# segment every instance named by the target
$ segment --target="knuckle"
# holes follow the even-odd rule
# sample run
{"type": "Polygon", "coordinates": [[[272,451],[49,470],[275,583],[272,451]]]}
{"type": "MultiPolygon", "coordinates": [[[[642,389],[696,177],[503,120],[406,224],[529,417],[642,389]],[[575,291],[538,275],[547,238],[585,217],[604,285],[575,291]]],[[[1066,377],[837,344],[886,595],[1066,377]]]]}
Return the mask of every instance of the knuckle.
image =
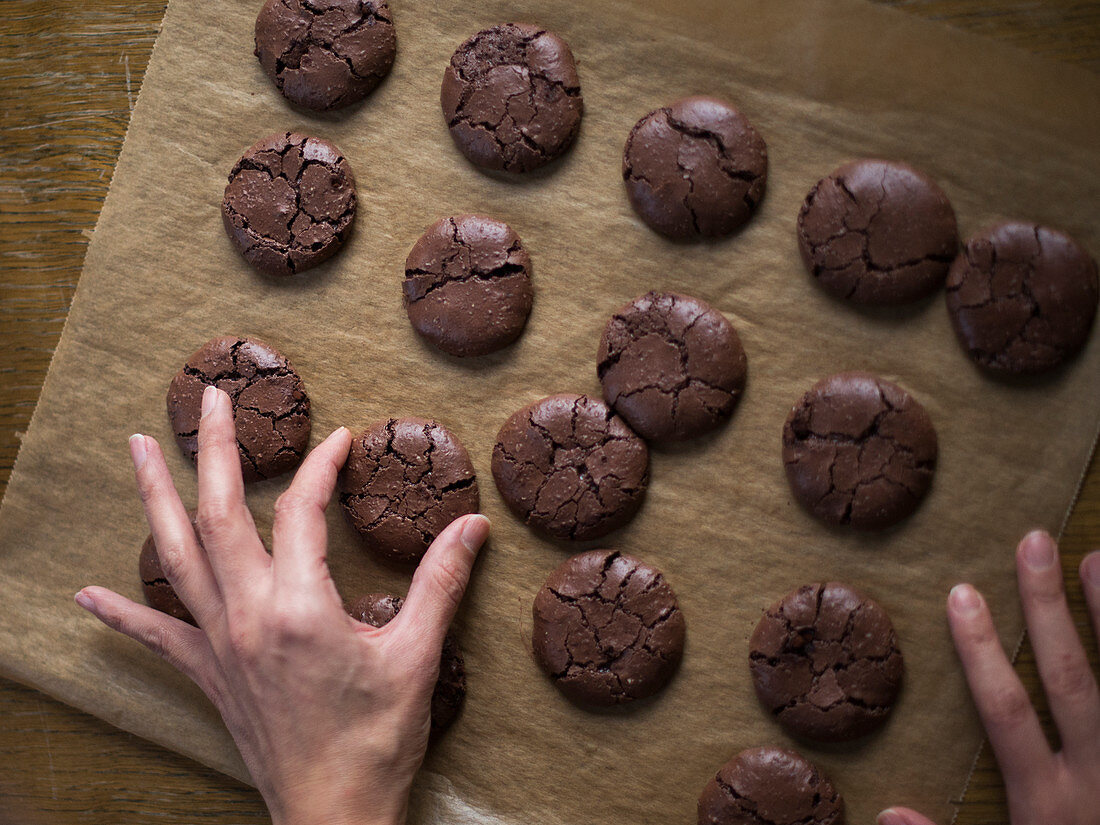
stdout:
{"type": "Polygon", "coordinates": [[[203,422],[205,426],[200,425],[197,440],[198,448],[200,452],[205,449],[221,446],[228,443],[228,432],[222,427],[203,422]]]}
{"type": "Polygon", "coordinates": [[[309,500],[304,494],[297,490],[293,489],[288,489],[278,497],[275,503],[274,510],[276,516],[282,515],[287,516],[295,516],[299,514],[310,506],[309,500]]]}
{"type": "Polygon", "coordinates": [[[1060,575],[1056,581],[1034,583],[1028,588],[1027,597],[1033,604],[1044,607],[1054,606],[1065,601],[1065,597],[1060,575]]]}
{"type": "Polygon", "coordinates": [[[1097,689],[1096,682],[1086,659],[1071,653],[1064,653],[1055,661],[1043,682],[1044,688],[1050,698],[1056,700],[1073,700],[1093,696],[1097,689]]]}
{"type": "Polygon", "coordinates": [[[140,639],[141,643],[150,650],[166,660],[171,664],[176,665],[176,660],[172,644],[171,634],[163,624],[156,624],[147,627],[143,630],[140,639]]]}
{"type": "Polygon", "coordinates": [[[306,601],[288,601],[280,603],[272,609],[268,619],[272,628],[279,637],[285,640],[299,640],[310,637],[319,620],[318,611],[306,601]]]}
{"type": "Polygon", "coordinates": [[[1015,728],[1025,723],[1034,711],[1029,698],[1022,686],[1010,686],[996,689],[984,698],[983,705],[985,714],[991,726],[1002,728],[1015,728]]]}
{"type": "Polygon", "coordinates": [[[216,536],[224,533],[230,529],[233,521],[234,509],[228,502],[220,499],[215,499],[200,502],[198,510],[197,519],[200,533],[204,536],[216,536]]]}
{"type": "Polygon", "coordinates": [[[437,590],[450,607],[457,607],[460,602],[465,591],[466,583],[466,576],[462,566],[451,560],[445,559],[436,566],[434,576],[437,590]]]}

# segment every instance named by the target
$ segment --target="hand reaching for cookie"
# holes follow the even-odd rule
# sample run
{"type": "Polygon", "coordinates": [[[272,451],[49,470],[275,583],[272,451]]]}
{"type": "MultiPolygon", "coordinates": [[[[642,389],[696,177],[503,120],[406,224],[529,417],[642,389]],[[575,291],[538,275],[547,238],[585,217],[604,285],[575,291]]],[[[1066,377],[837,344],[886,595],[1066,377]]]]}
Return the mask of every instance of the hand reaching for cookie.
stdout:
{"type": "Polygon", "coordinates": [[[430,698],[437,677],[443,638],[464,592],[477,552],[488,534],[489,522],[483,515],[462,516],[443,531],[429,549],[414,575],[404,610],[382,629],[359,623],[345,613],[326,564],[327,533],[324,513],[352,439],[342,427],[311,452],[275,506],[272,556],[266,552],[246,507],[230,398],[211,386],[204,393],[199,434],[198,473],[200,547],[155,439],[137,434],[130,441],[138,486],[164,569],[171,583],[198,622],[198,629],[101,587],[84,588],[75,600],[106,624],[156,652],[198,684],[220,711],[277,825],[403,823],[410,787],[428,743],[430,698]]]}
{"type": "MultiPolygon", "coordinates": [[[[948,616],[953,638],[978,710],[1005,782],[1012,825],[1096,825],[1100,818],[1100,693],[1066,603],[1057,546],[1047,533],[1034,532],[1025,537],[1017,550],[1017,570],[1024,613],[1042,681],[1061,740],[1061,751],[1052,752],[1026,692],[998,640],[987,605],[975,588],[962,583],[953,589],[948,599],[948,616]]],[[[1080,574],[1094,630],[1100,638],[1100,552],[1093,552],[1081,564],[1080,574]]],[[[878,825],[933,825],[926,817],[906,808],[891,808],[879,814],[878,825]]]]}

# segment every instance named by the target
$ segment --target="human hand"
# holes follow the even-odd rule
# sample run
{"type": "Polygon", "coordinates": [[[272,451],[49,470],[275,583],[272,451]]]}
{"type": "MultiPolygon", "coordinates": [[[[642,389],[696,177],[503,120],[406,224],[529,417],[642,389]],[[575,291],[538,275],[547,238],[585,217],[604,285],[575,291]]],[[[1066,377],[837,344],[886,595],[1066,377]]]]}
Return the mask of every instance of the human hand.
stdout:
{"type": "Polygon", "coordinates": [[[354,621],[344,610],[326,563],[327,533],[324,513],[352,440],[346,428],[339,428],[305,458],[292,483],[275,504],[272,556],[266,552],[246,506],[230,398],[211,386],[203,396],[198,459],[198,542],[155,439],[137,434],[130,442],[142,502],[168,579],[199,624],[198,629],[98,586],[82,589],[75,599],[108,626],[142,643],[192,679],[218,708],[277,825],[393,825],[404,821],[411,781],[425,754],[430,727],[430,699],[437,676],[443,639],[464,592],[478,550],[488,534],[489,522],[483,515],[464,516],[447,527],[432,544],[415,572],[403,610],[382,629],[354,621]]]}
{"type": "MultiPolygon", "coordinates": [[[[952,635],[980,716],[1004,780],[1012,825],[1098,825],[1100,814],[1100,693],[1067,605],[1057,548],[1050,536],[1040,530],[1026,535],[1017,549],[1017,572],[1025,619],[1042,681],[1062,744],[1061,752],[1052,752],[1024,688],[1000,644],[987,605],[976,590],[965,583],[954,587],[948,599],[948,615],[952,635]]],[[[1081,563],[1080,574],[1094,630],[1100,638],[1100,552],[1093,552],[1081,563]]],[[[926,817],[906,808],[891,808],[879,814],[878,825],[933,825],[926,817]]]]}

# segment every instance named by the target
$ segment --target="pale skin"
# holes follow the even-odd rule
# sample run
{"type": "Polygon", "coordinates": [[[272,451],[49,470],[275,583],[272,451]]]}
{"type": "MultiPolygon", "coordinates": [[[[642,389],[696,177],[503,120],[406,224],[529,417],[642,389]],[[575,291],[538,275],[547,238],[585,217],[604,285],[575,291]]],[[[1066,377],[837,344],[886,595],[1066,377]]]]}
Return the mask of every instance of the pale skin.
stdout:
{"type": "MultiPolygon", "coordinates": [[[[268,806],[275,825],[399,825],[405,821],[410,785],[428,747],[430,697],[437,676],[442,639],[460,602],[490,522],[482,515],[463,516],[442,531],[416,570],[402,612],[381,630],[356,622],[345,613],[326,564],[327,538],[324,515],[352,437],[341,427],[310,453],[276,506],[271,554],[266,553],[245,503],[230,399],[213,387],[204,394],[199,436],[199,545],[155,439],[137,434],[129,442],[139,490],[165,573],[200,625],[195,628],[98,586],[82,589],[75,600],[107,625],[143,644],[195,681],[219,710],[268,806]]],[[[1063,748],[1055,754],[1047,744],[1029,700],[999,642],[985,601],[969,584],[955,587],[948,598],[948,617],[957,650],[1006,783],[1013,825],[1097,825],[1096,789],[1100,787],[1100,695],[1066,604],[1057,549],[1048,535],[1036,531],[1020,542],[1017,562],[1024,613],[1063,748]]],[[[1094,628],[1100,636],[1100,551],[1085,558],[1080,573],[1094,628]]],[[[880,813],[878,825],[933,825],[915,811],[896,807],[880,813]]]]}

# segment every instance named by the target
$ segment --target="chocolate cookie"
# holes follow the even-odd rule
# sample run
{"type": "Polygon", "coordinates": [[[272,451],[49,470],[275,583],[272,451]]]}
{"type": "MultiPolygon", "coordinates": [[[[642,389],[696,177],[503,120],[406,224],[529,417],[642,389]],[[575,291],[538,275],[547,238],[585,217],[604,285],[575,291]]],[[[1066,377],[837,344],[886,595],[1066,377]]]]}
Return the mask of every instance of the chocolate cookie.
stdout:
{"type": "MultiPolygon", "coordinates": [[[[448,632],[444,639],[441,656],[439,675],[431,699],[431,733],[434,737],[447,729],[457,717],[464,702],[467,687],[464,660],[457,642],[453,635],[448,632]]],[[[377,593],[372,593],[359,598],[347,611],[357,621],[379,628],[383,627],[397,615],[405,602],[401,597],[377,593]]]]}
{"type": "Polygon", "coordinates": [[[864,372],[838,373],[814,385],[792,409],[783,431],[783,458],[792,492],[804,507],[825,523],[865,529],[881,529],[897,523],[916,509],[931,484],[937,453],[937,435],[924,408],[900,386],[864,372]]]}
{"type": "Polygon", "coordinates": [[[198,449],[198,431],[203,393],[209,384],[226,392],[232,400],[243,477],[246,482],[272,478],[290,470],[300,462],[307,448],[310,431],[310,401],[300,378],[286,358],[269,346],[255,339],[227,336],[213,339],[192,355],[170,384],[167,396],[167,411],[178,443],[190,459],[195,460],[198,449]]]}
{"type": "Polygon", "coordinates": [[[678,666],[684,647],[685,622],[673,591],[658,570],[630,556],[615,551],[595,550],[570,557],[553,572],[536,596],[534,603],[533,651],[541,667],[568,698],[581,706],[601,707],[622,704],[653,695],[666,685],[678,666]]]}
{"type": "Polygon", "coordinates": [[[958,339],[974,361],[988,370],[1011,374],[1036,373],[1052,369],[1075,355],[1086,344],[1098,307],[1098,278],[1096,261],[1070,236],[1054,229],[1023,222],[1002,222],[967,239],[964,250],[951,266],[947,284],[947,304],[958,339]]]}
{"type": "Polygon", "coordinates": [[[797,753],[775,747],[761,747],[743,751],[724,765],[704,788],[698,803],[698,825],[845,825],[843,800],[828,779],[814,766],[797,753]]]}
{"type": "Polygon", "coordinates": [[[528,524],[560,539],[586,540],[600,537],[627,523],[640,508],[648,480],[648,451],[644,442],[601,401],[568,393],[546,397],[514,413],[501,428],[493,453],[492,470],[497,487],[508,506],[528,524]]]}
{"type": "Polygon", "coordinates": [[[327,141],[295,133],[284,133],[265,138],[249,148],[231,171],[223,202],[223,223],[232,242],[248,263],[263,273],[274,276],[287,276],[307,270],[334,255],[349,236],[355,216],[357,200],[354,177],[349,165],[338,149],[327,141]]]}
{"type": "Polygon", "coordinates": [[[510,23],[483,30],[458,47],[445,73],[441,91],[441,104],[451,135],[460,151],[474,164],[486,169],[520,173],[532,171],[559,157],[571,146],[579,130],[583,109],[580,84],[573,56],[567,43],[555,34],[537,26],[521,23],[510,23]]]}
{"type": "Polygon", "coordinates": [[[649,292],[621,308],[609,321],[600,343],[597,372],[608,404],[640,435],[649,440],[682,440],[710,431],[726,420],[736,406],[745,384],[747,362],[738,335],[726,318],[701,300],[680,294],[649,292]]]}
{"type": "Polygon", "coordinates": [[[861,737],[883,725],[900,691],[904,667],[895,632],[887,614],[879,604],[848,586],[832,582],[803,585],[769,608],[760,621],[750,641],[750,666],[756,692],[762,703],[791,734],[832,743],[861,737]]]}
{"type": "Polygon", "coordinates": [[[798,216],[798,236],[802,257],[809,271],[829,293],[856,303],[882,305],[907,303],[931,294],[941,286],[958,249],[957,223],[951,204],[937,184],[921,172],[903,163],[869,159],[847,163],[813,186],[798,216]]]}
{"type": "Polygon", "coordinates": [[[385,0],[267,0],[258,15],[255,27],[255,52],[264,70],[284,96],[293,103],[317,111],[337,109],[358,101],[371,92],[391,70],[396,52],[396,36],[391,12],[385,0]]]}
{"type": "MultiPolygon", "coordinates": [[[[151,607],[175,618],[193,625],[198,626],[190,611],[175,592],[162,567],[153,535],[151,533],[143,543],[139,557],[139,573],[146,602],[151,607]]],[[[195,511],[187,511],[195,530],[196,540],[202,545],[197,529],[195,511]]]]}
{"type": "Polygon", "coordinates": [[[523,331],[532,306],[533,294],[530,277],[530,258],[517,235],[507,224],[490,218],[472,215],[461,215],[439,220],[418,241],[407,258],[404,285],[404,303],[411,323],[418,333],[444,352],[457,356],[484,355],[502,348],[516,340],[523,331]]]}
{"type": "Polygon", "coordinates": [[[729,104],[709,97],[688,97],[644,116],[633,128],[625,144],[622,173],[633,208],[651,228],[671,238],[679,240],[726,235],[746,223],[765,193],[767,174],[766,144],[746,118],[729,104]]]}
{"type": "Polygon", "coordinates": [[[339,477],[339,497],[348,520],[363,537],[369,550],[379,556],[404,564],[416,564],[440,532],[457,517],[478,511],[479,495],[475,472],[465,448],[451,432],[437,422],[416,418],[402,418],[378,422],[353,439],[349,455],[339,477]]]}

